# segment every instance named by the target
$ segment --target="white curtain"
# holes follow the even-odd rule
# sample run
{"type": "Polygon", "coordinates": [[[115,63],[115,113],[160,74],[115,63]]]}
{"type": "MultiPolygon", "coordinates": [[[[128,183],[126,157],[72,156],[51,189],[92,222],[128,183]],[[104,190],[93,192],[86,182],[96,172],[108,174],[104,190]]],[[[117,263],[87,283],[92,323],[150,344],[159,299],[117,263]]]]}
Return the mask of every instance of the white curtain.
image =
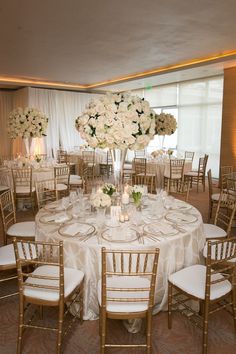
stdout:
{"type": "Polygon", "coordinates": [[[178,152],[182,153],[186,150],[191,151],[195,151],[194,166],[197,169],[199,156],[209,155],[207,169],[211,168],[213,177],[219,177],[220,146],[221,134],[222,110],[223,82],[223,77],[216,77],[214,78],[209,78],[193,81],[184,82],[179,84],[178,124],[178,152]]]}
{"type": "Polygon", "coordinates": [[[76,146],[80,145],[82,141],[78,132],[75,127],[75,118],[80,115],[85,108],[86,105],[92,98],[98,95],[92,94],[64,91],[41,89],[33,88],[29,88],[29,101],[27,105],[38,108],[49,117],[49,124],[46,138],[43,139],[46,146],[47,154],[51,156],[52,150],[55,157],[56,156],[56,152],[59,148],[59,140],[63,149],[68,150],[72,150],[76,146]]]}

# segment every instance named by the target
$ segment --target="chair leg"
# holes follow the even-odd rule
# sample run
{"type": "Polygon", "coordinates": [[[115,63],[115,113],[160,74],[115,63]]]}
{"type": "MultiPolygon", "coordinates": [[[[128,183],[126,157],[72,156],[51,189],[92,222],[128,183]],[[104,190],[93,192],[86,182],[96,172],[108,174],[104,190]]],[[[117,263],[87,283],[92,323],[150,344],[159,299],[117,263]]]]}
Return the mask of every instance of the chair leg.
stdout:
{"type": "Polygon", "coordinates": [[[147,354],[151,354],[152,342],[152,335],[151,331],[152,327],[152,314],[150,310],[148,310],[147,315],[147,321],[146,338],[147,348],[146,352],[147,354]]]}
{"type": "Polygon", "coordinates": [[[57,354],[60,354],[61,352],[62,333],[63,322],[64,312],[64,303],[60,303],[59,307],[58,324],[58,328],[57,345],[57,354]]]}
{"type": "Polygon", "coordinates": [[[83,283],[82,283],[80,291],[79,304],[80,302],[80,321],[82,324],[83,320],[83,283]]]}
{"type": "Polygon", "coordinates": [[[207,344],[208,338],[208,324],[209,310],[209,306],[207,302],[205,302],[204,305],[203,324],[203,354],[207,354],[208,350],[208,342],[207,344]]]}
{"type": "Polygon", "coordinates": [[[233,312],[234,326],[235,332],[236,330],[236,291],[233,290],[232,295],[232,308],[233,312]]]}
{"type": "Polygon", "coordinates": [[[168,283],[168,329],[171,329],[172,327],[172,285],[169,281],[168,283]]]}
{"type": "Polygon", "coordinates": [[[19,300],[19,320],[18,335],[17,350],[17,354],[21,354],[22,346],[22,337],[23,333],[24,319],[24,303],[23,296],[20,295],[19,300]]]}
{"type": "Polygon", "coordinates": [[[106,309],[105,311],[102,307],[101,309],[100,314],[100,325],[101,323],[100,331],[101,335],[100,340],[100,354],[105,354],[105,350],[106,336],[106,309]]]}

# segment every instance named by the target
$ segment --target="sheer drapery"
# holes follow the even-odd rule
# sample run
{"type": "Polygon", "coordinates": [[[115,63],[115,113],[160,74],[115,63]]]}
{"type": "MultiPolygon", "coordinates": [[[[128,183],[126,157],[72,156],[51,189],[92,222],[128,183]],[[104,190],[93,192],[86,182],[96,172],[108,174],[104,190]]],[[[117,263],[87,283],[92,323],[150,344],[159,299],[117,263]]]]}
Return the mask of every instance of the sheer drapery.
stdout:
{"type": "Polygon", "coordinates": [[[195,151],[194,167],[197,167],[199,157],[204,155],[205,153],[209,155],[208,168],[212,168],[212,173],[214,177],[218,177],[219,173],[220,146],[221,134],[222,110],[223,82],[223,77],[219,77],[215,78],[210,78],[187,82],[181,83],[179,85],[178,123],[178,150],[181,154],[186,150],[191,151],[195,151]]]}
{"type": "Polygon", "coordinates": [[[47,154],[51,156],[52,150],[56,157],[56,152],[59,148],[59,140],[61,143],[61,147],[66,150],[71,150],[75,147],[83,143],[78,132],[75,127],[75,120],[78,115],[80,115],[85,108],[86,104],[92,99],[90,98],[97,96],[96,94],[89,94],[83,93],[52,90],[32,88],[29,88],[29,106],[36,107],[38,108],[49,117],[49,122],[47,134],[47,137],[43,139],[46,146],[47,154]]]}

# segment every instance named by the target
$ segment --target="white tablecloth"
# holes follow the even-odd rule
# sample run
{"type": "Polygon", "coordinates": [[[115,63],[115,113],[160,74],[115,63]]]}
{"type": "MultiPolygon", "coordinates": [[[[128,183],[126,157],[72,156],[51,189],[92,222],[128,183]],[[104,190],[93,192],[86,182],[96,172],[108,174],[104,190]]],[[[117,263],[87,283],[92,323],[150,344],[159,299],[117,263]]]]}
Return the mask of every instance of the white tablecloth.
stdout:
{"type": "MultiPolygon", "coordinates": [[[[96,234],[85,242],[82,241],[80,237],[66,236],[61,236],[58,232],[59,224],[46,224],[42,222],[42,216],[48,213],[45,209],[41,209],[36,217],[36,239],[43,241],[56,241],[63,240],[64,246],[64,260],[65,266],[82,270],[85,274],[84,295],[84,319],[96,319],[99,314],[99,310],[97,296],[97,283],[101,276],[101,247],[128,249],[132,248],[137,249],[137,248],[146,249],[156,247],[160,249],[160,254],[158,268],[157,284],[155,295],[155,313],[166,308],[167,300],[167,283],[168,275],[184,267],[200,262],[200,254],[205,242],[202,218],[197,209],[191,207],[183,213],[196,215],[195,221],[181,226],[174,236],[167,236],[163,235],[154,240],[144,237],[144,243],[140,243],[139,239],[131,243],[121,243],[109,242],[97,237],[96,234]]],[[[96,213],[90,213],[85,217],[76,219],[82,222],[86,221],[96,226],[96,213]]],[[[142,211],[143,224],[153,222],[146,218],[148,214],[148,209],[142,211]]],[[[149,201],[149,205],[154,205],[155,210],[155,201],[149,201]]],[[[129,227],[128,223],[124,223],[125,227],[129,227]]],[[[162,222],[167,222],[163,216],[162,222]]],[[[76,222],[73,218],[70,223],[76,222]]],[[[164,214],[168,212],[165,208],[164,214]]],[[[140,229],[144,225],[139,225],[140,229]]]]}

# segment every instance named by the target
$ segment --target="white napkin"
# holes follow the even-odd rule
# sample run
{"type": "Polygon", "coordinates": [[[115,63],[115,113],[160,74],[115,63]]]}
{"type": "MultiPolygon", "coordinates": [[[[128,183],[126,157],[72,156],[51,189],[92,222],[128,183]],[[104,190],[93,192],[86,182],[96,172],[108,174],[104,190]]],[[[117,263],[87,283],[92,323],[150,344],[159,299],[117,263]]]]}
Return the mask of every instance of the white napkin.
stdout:
{"type": "Polygon", "coordinates": [[[176,213],[178,212],[174,213],[174,212],[170,214],[167,215],[168,219],[170,219],[179,223],[190,223],[196,221],[196,217],[194,215],[188,214],[176,213]]]}
{"type": "Polygon", "coordinates": [[[64,232],[69,235],[74,236],[79,233],[84,234],[86,234],[89,230],[90,229],[89,225],[80,224],[76,223],[68,225],[65,229],[64,227],[64,232]]]}
{"type": "Polygon", "coordinates": [[[55,220],[56,223],[62,223],[70,219],[68,217],[67,215],[63,213],[64,214],[57,214],[55,220]]]}
{"type": "Polygon", "coordinates": [[[163,223],[158,223],[154,224],[150,224],[148,227],[148,231],[154,234],[158,234],[158,230],[159,231],[164,234],[170,234],[175,232],[175,229],[170,225],[163,223]]]}

